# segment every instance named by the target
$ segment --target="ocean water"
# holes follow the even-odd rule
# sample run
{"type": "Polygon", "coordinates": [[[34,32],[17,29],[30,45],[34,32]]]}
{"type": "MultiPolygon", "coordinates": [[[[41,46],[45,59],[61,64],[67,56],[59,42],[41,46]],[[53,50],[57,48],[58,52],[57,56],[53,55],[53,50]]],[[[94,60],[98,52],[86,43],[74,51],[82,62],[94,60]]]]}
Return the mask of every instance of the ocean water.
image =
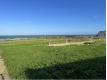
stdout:
{"type": "Polygon", "coordinates": [[[42,38],[44,36],[40,35],[7,35],[3,36],[0,36],[0,39],[20,39],[33,38],[42,38]]]}
{"type": "Polygon", "coordinates": [[[7,35],[3,36],[5,35],[0,35],[0,40],[4,40],[13,39],[28,39],[33,38],[37,39],[41,38],[39,39],[43,38],[41,39],[46,38],[70,38],[78,37],[82,37],[86,36],[84,37],[88,36],[86,37],[95,36],[93,35],[7,35]]]}

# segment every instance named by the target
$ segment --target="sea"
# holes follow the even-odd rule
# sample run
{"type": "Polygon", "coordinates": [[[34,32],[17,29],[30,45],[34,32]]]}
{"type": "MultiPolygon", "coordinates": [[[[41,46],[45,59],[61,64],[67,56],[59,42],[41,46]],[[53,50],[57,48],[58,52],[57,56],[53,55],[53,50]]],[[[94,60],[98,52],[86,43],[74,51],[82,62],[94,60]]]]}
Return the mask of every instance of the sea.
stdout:
{"type": "Polygon", "coordinates": [[[0,35],[0,40],[14,40],[27,39],[33,39],[31,38],[37,39],[41,39],[54,38],[68,38],[81,37],[85,37],[83,36],[88,37],[95,36],[93,34],[91,35],[0,35]]]}

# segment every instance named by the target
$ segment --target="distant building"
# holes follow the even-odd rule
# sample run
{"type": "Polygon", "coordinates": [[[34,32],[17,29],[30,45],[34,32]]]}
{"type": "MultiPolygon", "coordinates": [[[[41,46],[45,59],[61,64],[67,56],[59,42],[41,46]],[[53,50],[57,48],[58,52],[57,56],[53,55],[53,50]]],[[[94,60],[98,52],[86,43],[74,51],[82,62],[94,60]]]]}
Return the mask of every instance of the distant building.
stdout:
{"type": "Polygon", "coordinates": [[[101,38],[106,38],[106,31],[99,31],[97,35],[96,36],[96,37],[101,38]]]}

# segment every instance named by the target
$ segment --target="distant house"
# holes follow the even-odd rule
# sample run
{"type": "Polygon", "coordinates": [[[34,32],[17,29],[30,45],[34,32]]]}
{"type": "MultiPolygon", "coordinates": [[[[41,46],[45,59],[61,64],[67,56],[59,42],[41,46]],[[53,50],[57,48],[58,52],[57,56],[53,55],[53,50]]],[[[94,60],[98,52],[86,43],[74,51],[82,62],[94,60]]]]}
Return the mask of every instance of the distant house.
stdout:
{"type": "Polygon", "coordinates": [[[96,36],[96,37],[101,38],[106,38],[106,31],[99,31],[97,35],[96,36]]]}

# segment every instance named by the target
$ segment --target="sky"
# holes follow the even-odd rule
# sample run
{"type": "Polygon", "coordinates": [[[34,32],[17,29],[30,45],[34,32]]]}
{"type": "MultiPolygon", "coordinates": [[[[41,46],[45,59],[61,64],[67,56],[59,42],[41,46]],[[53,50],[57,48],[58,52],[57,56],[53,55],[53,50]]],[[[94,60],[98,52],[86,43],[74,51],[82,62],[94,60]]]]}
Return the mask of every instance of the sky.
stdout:
{"type": "Polygon", "coordinates": [[[80,34],[96,34],[98,31],[105,30],[106,24],[105,19],[106,21],[106,1],[104,0],[0,0],[0,35],[56,35],[67,34],[71,35],[80,34]]]}

